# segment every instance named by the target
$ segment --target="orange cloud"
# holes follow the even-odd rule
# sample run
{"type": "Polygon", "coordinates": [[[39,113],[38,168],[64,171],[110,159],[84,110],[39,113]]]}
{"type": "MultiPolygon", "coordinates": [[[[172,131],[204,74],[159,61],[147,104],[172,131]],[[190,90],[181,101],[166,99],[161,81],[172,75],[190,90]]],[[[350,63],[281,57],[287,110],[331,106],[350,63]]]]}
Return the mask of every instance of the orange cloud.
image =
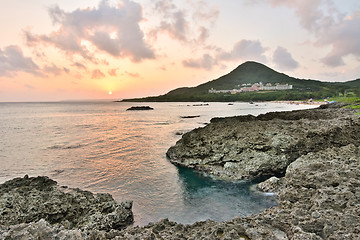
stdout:
{"type": "Polygon", "coordinates": [[[108,74],[111,76],[115,76],[113,77],[117,76],[117,70],[115,67],[114,69],[110,69],[108,72],[108,74]]]}
{"type": "Polygon", "coordinates": [[[105,74],[100,71],[102,70],[96,69],[92,71],[92,77],[90,78],[95,79],[100,79],[105,77],[105,74]]]}

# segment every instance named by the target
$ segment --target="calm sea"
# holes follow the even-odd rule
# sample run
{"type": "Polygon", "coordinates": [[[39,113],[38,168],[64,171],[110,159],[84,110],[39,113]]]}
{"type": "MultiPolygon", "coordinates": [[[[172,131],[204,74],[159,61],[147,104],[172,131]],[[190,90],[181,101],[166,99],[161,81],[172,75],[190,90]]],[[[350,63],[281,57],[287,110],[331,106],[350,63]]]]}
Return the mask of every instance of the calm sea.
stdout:
{"type": "Polygon", "coordinates": [[[205,106],[193,106],[200,103],[140,103],[98,102],[55,102],[53,103],[0,103],[0,183],[15,177],[46,175],[55,180],[61,185],[79,188],[97,193],[102,192],[110,193],[117,201],[134,200],[133,209],[135,216],[135,225],[143,225],[165,218],[182,223],[191,223],[202,220],[211,219],[217,221],[227,220],[237,216],[245,216],[256,213],[276,204],[273,198],[250,190],[252,182],[226,183],[202,176],[190,170],[176,167],[169,162],[165,155],[168,148],[181,138],[177,133],[183,133],[195,128],[204,126],[211,118],[250,114],[256,115],[272,111],[283,111],[313,107],[308,105],[295,105],[276,103],[235,103],[231,105],[224,103],[211,103],[205,106]],[[151,111],[125,111],[129,106],[149,105],[155,109],[151,111]],[[188,115],[201,115],[197,118],[180,118],[188,115]]]}

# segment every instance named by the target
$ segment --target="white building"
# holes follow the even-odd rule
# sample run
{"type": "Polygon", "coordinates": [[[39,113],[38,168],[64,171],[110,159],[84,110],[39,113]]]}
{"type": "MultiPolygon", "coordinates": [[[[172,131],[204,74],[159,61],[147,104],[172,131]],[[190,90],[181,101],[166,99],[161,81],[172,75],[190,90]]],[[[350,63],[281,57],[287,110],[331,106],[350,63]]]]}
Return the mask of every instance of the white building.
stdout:
{"type": "Polygon", "coordinates": [[[292,89],[293,86],[292,85],[284,84],[282,85],[278,83],[274,85],[273,85],[270,83],[266,84],[264,87],[263,85],[263,89],[264,91],[269,90],[288,90],[292,89]]]}
{"type": "Polygon", "coordinates": [[[266,83],[268,84],[264,85],[260,82],[261,83],[249,84],[251,83],[243,84],[240,86],[244,86],[239,89],[225,90],[216,90],[213,88],[209,89],[209,93],[229,93],[234,94],[244,92],[260,91],[279,90],[289,90],[293,88],[293,86],[288,84],[281,84],[277,83],[274,85],[270,84],[272,83],[266,83]],[[245,86],[252,86],[250,87],[243,87],[245,86]]]}

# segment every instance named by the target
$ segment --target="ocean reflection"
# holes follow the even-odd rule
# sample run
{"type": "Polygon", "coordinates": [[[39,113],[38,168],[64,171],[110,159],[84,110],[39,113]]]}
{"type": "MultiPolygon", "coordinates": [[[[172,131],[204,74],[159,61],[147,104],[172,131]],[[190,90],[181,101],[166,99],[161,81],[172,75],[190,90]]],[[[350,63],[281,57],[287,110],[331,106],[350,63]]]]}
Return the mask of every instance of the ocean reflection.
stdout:
{"type": "Polygon", "coordinates": [[[97,193],[110,193],[117,201],[134,200],[133,209],[135,216],[135,225],[142,225],[165,218],[182,223],[191,223],[202,220],[211,219],[218,221],[227,220],[236,216],[244,216],[261,211],[275,203],[268,197],[250,190],[252,182],[229,183],[215,180],[197,173],[189,169],[178,168],[166,160],[165,152],[181,138],[180,134],[202,126],[214,117],[220,117],[251,114],[256,115],[276,110],[290,110],[310,107],[271,103],[260,103],[256,106],[245,103],[235,103],[231,105],[224,103],[210,103],[205,106],[193,106],[186,103],[149,103],[154,111],[138,112],[126,111],[126,109],[137,104],[108,102],[94,103],[76,103],[0,103],[0,163],[0,183],[15,177],[47,175],[62,185],[79,188],[97,193]],[[184,119],[180,116],[196,116],[201,117],[184,119]]]}

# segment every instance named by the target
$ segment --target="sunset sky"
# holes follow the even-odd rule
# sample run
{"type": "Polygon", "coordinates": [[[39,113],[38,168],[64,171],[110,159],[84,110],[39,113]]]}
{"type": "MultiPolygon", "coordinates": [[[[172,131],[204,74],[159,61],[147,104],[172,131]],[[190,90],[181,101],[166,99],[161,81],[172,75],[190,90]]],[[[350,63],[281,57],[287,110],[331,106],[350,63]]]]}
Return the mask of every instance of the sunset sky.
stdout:
{"type": "Polygon", "coordinates": [[[118,99],[163,94],[177,87],[194,86],[222,76],[244,62],[251,60],[260,62],[276,70],[298,78],[332,81],[345,81],[360,78],[360,1],[356,0],[179,0],[40,0],[33,1],[22,0],[0,0],[0,102],[15,101],[52,101],[76,99],[118,99]]]}

